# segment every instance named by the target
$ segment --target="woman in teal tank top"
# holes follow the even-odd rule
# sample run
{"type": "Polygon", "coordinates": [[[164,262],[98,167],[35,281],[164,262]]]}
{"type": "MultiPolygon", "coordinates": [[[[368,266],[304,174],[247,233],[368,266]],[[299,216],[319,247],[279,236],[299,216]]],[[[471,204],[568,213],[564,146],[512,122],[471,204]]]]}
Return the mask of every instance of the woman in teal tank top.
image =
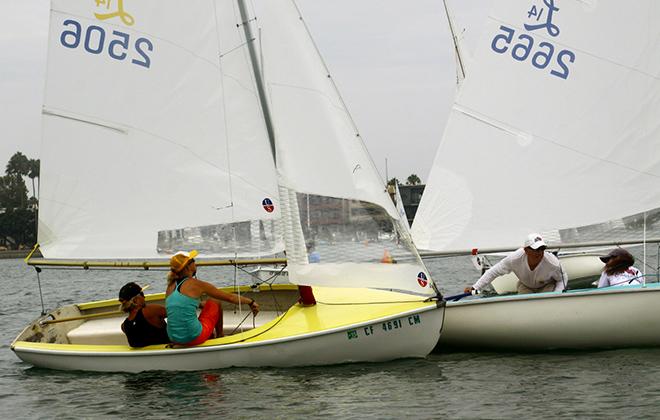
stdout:
{"type": "Polygon", "coordinates": [[[166,293],[167,331],[172,342],[185,345],[198,345],[211,338],[215,329],[215,337],[223,337],[221,300],[237,304],[241,303],[248,306],[255,315],[259,312],[259,305],[252,299],[219,290],[210,283],[197,279],[194,257],[198,254],[196,250],[189,253],[179,252],[170,258],[170,271],[168,275],[168,285],[166,293]],[[198,317],[196,312],[203,294],[210,296],[198,317]]]}

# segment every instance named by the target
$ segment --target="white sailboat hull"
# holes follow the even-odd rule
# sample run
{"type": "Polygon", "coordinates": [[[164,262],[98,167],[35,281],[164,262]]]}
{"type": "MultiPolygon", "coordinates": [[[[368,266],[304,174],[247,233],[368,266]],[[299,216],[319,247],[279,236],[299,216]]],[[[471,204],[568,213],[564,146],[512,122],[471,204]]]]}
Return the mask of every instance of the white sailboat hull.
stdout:
{"type": "MultiPolygon", "coordinates": [[[[61,370],[105,371],[110,372],[136,372],[150,370],[186,371],[215,369],[231,367],[282,367],[326,365],[354,362],[378,362],[402,358],[426,357],[438,341],[444,318],[444,302],[425,300],[416,296],[370,289],[314,289],[319,303],[310,307],[295,303],[287,310],[278,314],[273,313],[273,302],[286,303],[297,292],[295,287],[287,285],[266,286],[258,293],[243,291],[244,295],[258,297],[263,309],[255,319],[256,327],[243,322],[242,331],[236,332],[242,316],[229,307],[224,309],[225,335],[194,347],[174,347],[170,345],[156,345],[143,348],[130,348],[119,326],[124,319],[124,315],[95,319],[76,320],[75,316],[95,317],[94,313],[107,313],[109,308],[116,308],[116,301],[95,302],[64,307],[43,318],[36,320],[23,331],[12,344],[12,349],[20,359],[35,366],[61,370]],[[62,322],[43,323],[51,318],[62,322]],[[360,298],[354,298],[355,291],[359,292],[360,298]]],[[[146,296],[150,302],[162,302],[164,295],[146,296]]]]}
{"type": "Polygon", "coordinates": [[[186,371],[214,369],[232,367],[287,367],[336,364],[351,362],[378,362],[402,358],[425,357],[436,344],[442,324],[443,309],[429,309],[402,314],[389,318],[319,333],[263,342],[161,350],[129,350],[121,352],[71,351],[42,349],[14,348],[15,353],[23,360],[35,366],[62,370],[113,371],[137,372],[148,370],[169,370],[186,371]],[[399,320],[404,327],[385,331],[386,325],[399,320]],[[349,339],[349,331],[355,331],[357,338],[349,339]],[[415,315],[420,318],[415,325],[415,315]]]}
{"type": "Polygon", "coordinates": [[[526,351],[553,349],[585,349],[660,346],[660,284],[653,284],[645,287],[635,286],[606,288],[587,291],[570,291],[566,293],[546,293],[531,295],[520,295],[475,299],[467,301],[451,302],[447,303],[445,324],[438,349],[457,348],[482,350],[499,349],[526,351]]]}

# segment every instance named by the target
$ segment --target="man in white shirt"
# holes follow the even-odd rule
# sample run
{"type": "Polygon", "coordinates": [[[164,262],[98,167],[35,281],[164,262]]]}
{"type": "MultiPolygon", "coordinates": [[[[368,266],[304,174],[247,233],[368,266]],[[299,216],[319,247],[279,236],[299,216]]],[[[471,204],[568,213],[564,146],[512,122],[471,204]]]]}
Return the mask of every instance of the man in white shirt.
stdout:
{"type": "Polygon", "coordinates": [[[469,293],[474,290],[480,291],[498,277],[511,272],[515,273],[519,280],[517,287],[518,294],[535,293],[555,291],[563,291],[567,283],[567,278],[561,267],[559,260],[555,255],[545,251],[547,247],[542,237],[536,233],[529,234],[523,248],[517,250],[503,259],[484,273],[478,281],[470,287],[465,288],[465,292],[469,293]]]}

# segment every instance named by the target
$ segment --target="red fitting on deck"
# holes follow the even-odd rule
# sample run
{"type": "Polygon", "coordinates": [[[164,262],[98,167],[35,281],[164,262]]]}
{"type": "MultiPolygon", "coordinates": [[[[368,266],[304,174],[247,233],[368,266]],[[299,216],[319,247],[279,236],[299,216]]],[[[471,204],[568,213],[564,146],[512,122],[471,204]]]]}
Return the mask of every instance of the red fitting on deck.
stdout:
{"type": "Polygon", "coordinates": [[[311,306],[317,304],[311,286],[299,285],[298,288],[300,295],[299,303],[305,306],[311,306]]]}

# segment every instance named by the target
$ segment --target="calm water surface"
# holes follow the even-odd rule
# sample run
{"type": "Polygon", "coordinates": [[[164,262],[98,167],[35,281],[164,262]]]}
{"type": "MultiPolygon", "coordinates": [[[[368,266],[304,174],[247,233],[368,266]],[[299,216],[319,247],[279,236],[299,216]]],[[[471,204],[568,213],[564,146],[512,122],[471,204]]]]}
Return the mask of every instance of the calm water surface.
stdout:
{"type": "MultiPolygon", "coordinates": [[[[555,352],[531,354],[481,353],[432,354],[426,359],[396,361],[387,363],[287,369],[233,369],[178,373],[166,372],[103,374],[53,371],[35,368],[21,362],[9,348],[10,343],[25,325],[40,314],[41,308],[35,271],[18,260],[0,260],[0,291],[4,299],[0,312],[0,418],[150,418],[204,416],[222,416],[230,418],[300,418],[315,417],[344,418],[554,418],[558,417],[655,418],[660,417],[660,349],[636,349],[590,352],[555,352]]],[[[164,274],[155,272],[131,272],[48,270],[40,274],[46,310],[65,304],[114,297],[121,285],[130,280],[152,285],[150,292],[165,291],[164,274]]],[[[447,294],[459,293],[464,284],[474,281],[475,271],[466,260],[435,260],[428,266],[447,294]]],[[[232,282],[233,271],[202,268],[199,277],[227,284],[232,282]]]]}

